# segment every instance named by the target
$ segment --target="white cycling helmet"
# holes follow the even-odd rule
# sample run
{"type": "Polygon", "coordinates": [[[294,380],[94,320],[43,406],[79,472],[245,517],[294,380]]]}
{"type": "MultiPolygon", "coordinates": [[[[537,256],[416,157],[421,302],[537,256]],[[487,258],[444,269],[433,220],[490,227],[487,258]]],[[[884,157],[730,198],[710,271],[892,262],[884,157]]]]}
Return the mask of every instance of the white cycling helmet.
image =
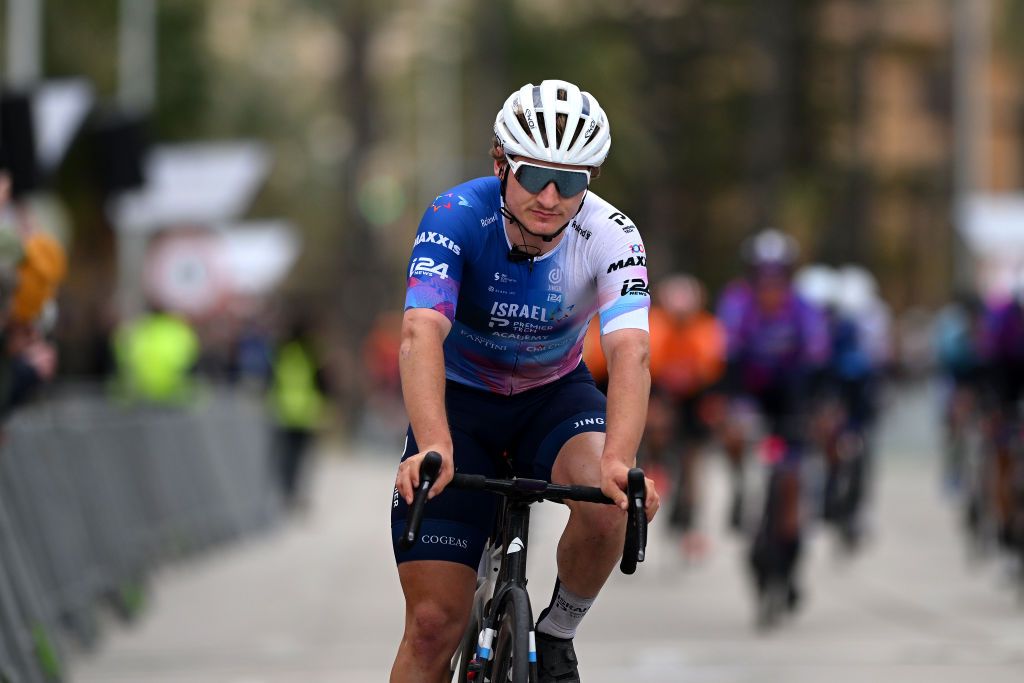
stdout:
{"type": "Polygon", "coordinates": [[[842,285],[840,274],[830,267],[822,264],[811,264],[800,269],[794,279],[794,286],[797,292],[807,301],[821,308],[828,308],[835,305],[842,285]]]}
{"type": "Polygon", "coordinates": [[[840,285],[836,303],[841,311],[848,315],[856,317],[866,314],[875,306],[878,298],[877,293],[877,283],[873,275],[866,269],[857,265],[848,264],[838,270],[840,285]]]}
{"type": "Polygon", "coordinates": [[[607,157],[611,143],[609,123],[603,110],[593,96],[571,83],[560,80],[544,80],[540,85],[526,84],[508,97],[495,119],[494,132],[507,155],[515,155],[562,164],[595,167],[600,166],[607,157]],[[563,133],[559,137],[556,126],[556,117],[564,113],[566,121],[563,133]]]}
{"type": "Polygon", "coordinates": [[[767,228],[748,238],[741,247],[742,259],[750,266],[756,269],[763,267],[780,267],[789,268],[794,266],[799,256],[799,246],[794,238],[774,228],[767,228]]]}

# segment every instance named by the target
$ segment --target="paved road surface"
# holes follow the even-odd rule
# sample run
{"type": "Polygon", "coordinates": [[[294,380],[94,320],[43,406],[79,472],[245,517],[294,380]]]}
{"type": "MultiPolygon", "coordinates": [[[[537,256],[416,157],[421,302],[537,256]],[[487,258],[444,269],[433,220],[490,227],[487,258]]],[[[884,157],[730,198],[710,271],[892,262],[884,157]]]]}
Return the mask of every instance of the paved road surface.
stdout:
{"type": "MultiPolygon", "coordinates": [[[[997,565],[969,563],[938,487],[927,401],[906,395],[892,403],[883,444],[874,539],[863,555],[850,563],[841,559],[827,534],[818,530],[807,566],[810,594],[806,610],[786,628],[765,636],[753,631],[750,600],[740,562],[741,547],[722,533],[724,479],[719,467],[711,467],[708,486],[710,501],[704,522],[714,536],[711,556],[701,565],[682,566],[673,543],[661,533],[652,540],[649,560],[634,577],[615,575],[582,627],[577,648],[587,683],[658,680],[700,683],[811,683],[1019,682],[1024,680],[1024,605],[1018,604],[997,565]]],[[[74,671],[78,683],[356,683],[386,680],[401,627],[402,606],[389,543],[387,510],[394,465],[393,454],[335,453],[321,459],[311,513],[275,533],[185,566],[166,570],[157,579],[152,608],[134,629],[114,625],[100,654],[76,659],[74,671]]],[[[554,576],[553,546],[563,514],[558,506],[544,504],[535,516],[531,581],[536,612],[549,595],[554,576]]]]}

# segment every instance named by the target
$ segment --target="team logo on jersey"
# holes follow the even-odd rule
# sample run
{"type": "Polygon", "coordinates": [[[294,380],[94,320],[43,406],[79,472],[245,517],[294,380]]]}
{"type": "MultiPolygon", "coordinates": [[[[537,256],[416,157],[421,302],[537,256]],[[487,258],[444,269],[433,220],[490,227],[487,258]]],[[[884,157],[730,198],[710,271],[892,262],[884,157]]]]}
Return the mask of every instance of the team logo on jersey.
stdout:
{"type": "Polygon", "coordinates": [[[563,294],[556,292],[549,292],[547,298],[547,302],[561,302],[563,298],[563,294]]]}
{"type": "Polygon", "coordinates": [[[542,352],[546,350],[550,350],[567,345],[575,341],[574,337],[567,339],[557,339],[540,343],[534,343],[524,348],[529,353],[542,352]]]}
{"type": "Polygon", "coordinates": [[[499,283],[506,284],[512,283],[513,284],[518,281],[504,273],[496,272],[494,274],[494,281],[499,283]]]}
{"type": "Polygon", "coordinates": [[[432,258],[426,257],[416,257],[411,263],[409,273],[409,277],[416,275],[422,275],[431,277],[436,276],[443,280],[448,278],[448,272],[449,264],[444,262],[435,262],[432,258]]]}
{"type": "Polygon", "coordinates": [[[575,220],[572,222],[572,226],[575,232],[582,236],[585,240],[589,240],[592,236],[592,231],[582,228],[575,220]]]}
{"type": "Polygon", "coordinates": [[[552,322],[559,322],[569,317],[574,309],[576,304],[572,304],[567,308],[560,306],[552,313],[551,318],[552,322]]]}
{"type": "Polygon", "coordinates": [[[557,285],[561,283],[563,277],[563,273],[562,269],[556,267],[549,272],[548,277],[549,282],[553,285],[557,285]]]}
{"type": "Polygon", "coordinates": [[[548,322],[547,309],[541,306],[500,302],[494,302],[489,315],[505,318],[522,318],[544,322],[548,322]]]}
{"type": "Polygon", "coordinates": [[[447,248],[457,255],[461,255],[461,247],[448,237],[436,232],[429,231],[418,234],[414,242],[414,247],[422,243],[433,243],[447,248]]]}
{"type": "MultiPolygon", "coordinates": [[[[494,302],[489,312],[490,316],[488,327],[492,329],[499,328],[511,327],[514,332],[535,336],[553,329],[547,309],[542,306],[501,302],[494,302]]],[[[501,333],[494,332],[500,336],[505,336],[501,333]]]]}
{"type": "Polygon", "coordinates": [[[611,273],[617,270],[634,266],[646,266],[646,256],[632,256],[626,259],[621,259],[613,263],[608,266],[607,273],[611,273]]]}
{"type": "Polygon", "coordinates": [[[635,231],[635,227],[627,221],[630,220],[623,214],[619,212],[615,212],[607,218],[617,223],[621,228],[624,233],[631,233],[635,231]]]}
{"type": "Polygon", "coordinates": [[[613,221],[622,226],[626,225],[628,221],[625,215],[617,211],[608,216],[608,219],[613,221]]]}
{"type": "Polygon", "coordinates": [[[506,351],[508,347],[497,343],[485,337],[469,332],[462,328],[460,328],[460,334],[468,339],[489,349],[500,351],[506,351]]]}
{"type": "Polygon", "coordinates": [[[435,213],[442,208],[447,209],[451,209],[454,203],[458,205],[472,208],[472,205],[463,196],[452,193],[442,195],[438,195],[432,203],[432,208],[435,213]],[[458,202],[454,202],[454,201],[457,197],[458,202]]]}
{"type": "Polygon", "coordinates": [[[481,227],[485,227],[496,222],[498,218],[497,212],[488,217],[480,219],[480,223],[481,227]]]}
{"type": "Polygon", "coordinates": [[[643,253],[645,250],[643,244],[631,244],[629,246],[631,253],[643,253]]]}
{"type": "Polygon", "coordinates": [[[649,287],[647,281],[639,278],[632,279],[623,280],[623,285],[620,294],[623,296],[632,295],[639,296],[650,296],[649,287]]]}

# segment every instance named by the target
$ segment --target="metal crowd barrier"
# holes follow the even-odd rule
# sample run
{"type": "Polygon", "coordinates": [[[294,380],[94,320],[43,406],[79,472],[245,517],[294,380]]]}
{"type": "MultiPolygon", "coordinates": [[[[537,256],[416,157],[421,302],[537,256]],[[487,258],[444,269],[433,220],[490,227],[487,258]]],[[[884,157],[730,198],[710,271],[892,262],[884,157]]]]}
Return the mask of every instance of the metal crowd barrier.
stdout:
{"type": "Polygon", "coordinates": [[[271,463],[271,432],[259,399],[216,387],[205,390],[190,407],[127,406],[110,401],[99,388],[75,387],[17,413],[3,428],[0,449],[0,683],[45,683],[67,680],[65,662],[74,649],[94,647],[100,635],[99,611],[107,609],[129,621],[143,608],[149,576],[162,564],[187,558],[229,541],[268,528],[280,515],[281,507],[271,463]]]}

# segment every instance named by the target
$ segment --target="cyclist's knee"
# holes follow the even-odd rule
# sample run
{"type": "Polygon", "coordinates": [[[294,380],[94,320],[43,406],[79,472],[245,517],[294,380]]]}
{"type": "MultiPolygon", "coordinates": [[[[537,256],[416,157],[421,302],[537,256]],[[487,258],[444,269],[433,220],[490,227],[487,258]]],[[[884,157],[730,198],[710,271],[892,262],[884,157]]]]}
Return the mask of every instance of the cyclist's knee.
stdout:
{"type": "Polygon", "coordinates": [[[409,607],[406,628],[406,640],[415,659],[425,664],[436,661],[447,661],[458,644],[465,626],[466,617],[452,606],[443,605],[436,601],[431,600],[409,607]]]}
{"type": "Polygon", "coordinates": [[[619,508],[611,505],[580,504],[577,509],[582,523],[586,525],[587,534],[597,544],[609,544],[621,548],[622,540],[625,532],[626,516],[619,508]]]}

